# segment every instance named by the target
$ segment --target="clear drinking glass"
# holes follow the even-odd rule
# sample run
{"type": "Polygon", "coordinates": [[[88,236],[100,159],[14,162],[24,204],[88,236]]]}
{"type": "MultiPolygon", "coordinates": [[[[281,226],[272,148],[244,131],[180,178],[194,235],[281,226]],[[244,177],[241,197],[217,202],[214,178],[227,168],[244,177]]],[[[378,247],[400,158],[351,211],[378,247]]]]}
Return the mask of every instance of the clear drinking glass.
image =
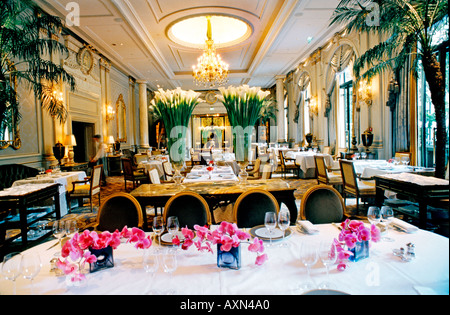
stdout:
{"type": "Polygon", "coordinates": [[[75,220],[67,220],[65,224],[66,236],[72,235],[79,231],[78,230],[77,221],[75,220]]]}
{"type": "Polygon", "coordinates": [[[304,266],[306,267],[309,279],[302,284],[300,288],[305,291],[310,290],[314,288],[314,283],[312,279],[310,271],[311,267],[315,265],[317,262],[318,258],[317,245],[313,243],[309,242],[305,242],[301,244],[300,253],[300,259],[304,266]]]}
{"type": "Polygon", "coordinates": [[[172,239],[173,239],[178,231],[179,229],[179,222],[178,217],[174,216],[170,216],[167,220],[167,228],[170,235],[171,233],[172,239]]]}
{"type": "Polygon", "coordinates": [[[274,230],[277,224],[277,217],[275,212],[266,212],[265,215],[265,225],[266,229],[269,231],[270,245],[268,246],[272,246],[272,230],[274,230]]]}
{"type": "Polygon", "coordinates": [[[20,267],[22,255],[20,253],[14,252],[12,253],[6,254],[3,259],[3,261],[1,271],[4,277],[8,280],[12,281],[13,283],[13,295],[16,295],[16,285],[15,281],[20,274],[21,274],[21,270],[20,267]]]}
{"type": "MultiPolygon", "coordinates": [[[[172,279],[172,275],[173,273],[177,268],[177,251],[171,248],[168,248],[164,253],[162,259],[162,261],[164,272],[169,274],[170,278],[169,283],[170,281],[169,287],[173,287],[172,279]]],[[[176,294],[176,290],[173,288],[169,288],[168,292],[166,293],[171,294],[176,294]]]]}
{"type": "Polygon", "coordinates": [[[66,234],[66,232],[65,221],[61,220],[58,220],[54,221],[52,226],[53,236],[58,239],[59,244],[61,245],[62,239],[66,234]]]}
{"type": "Polygon", "coordinates": [[[153,231],[158,235],[159,239],[159,243],[161,246],[161,234],[163,233],[164,229],[164,224],[163,217],[161,216],[155,216],[153,220],[153,231]]]}
{"type": "Polygon", "coordinates": [[[288,210],[284,209],[282,211],[281,209],[278,215],[278,226],[283,233],[283,241],[280,245],[280,247],[288,247],[288,244],[284,242],[285,235],[285,231],[289,228],[290,224],[290,214],[288,210]]]}
{"type": "Polygon", "coordinates": [[[370,206],[368,209],[367,217],[369,222],[372,224],[377,225],[381,220],[381,211],[379,207],[374,206],[370,206]]]}
{"type": "Polygon", "coordinates": [[[381,209],[381,221],[385,224],[386,228],[386,236],[382,237],[382,239],[383,241],[392,242],[395,240],[387,236],[388,233],[391,220],[394,218],[394,213],[392,208],[388,206],[382,206],[381,209]]]}
{"type": "Polygon", "coordinates": [[[329,289],[333,287],[333,286],[330,280],[329,273],[329,266],[333,265],[336,262],[337,258],[337,252],[336,245],[332,242],[322,241],[319,246],[318,255],[322,263],[326,268],[327,280],[321,283],[319,286],[320,289],[329,289]]]}
{"type": "Polygon", "coordinates": [[[40,271],[42,266],[40,256],[38,253],[28,253],[23,255],[22,255],[21,259],[20,268],[22,276],[26,279],[29,279],[31,282],[31,294],[33,294],[33,280],[40,271]]]}

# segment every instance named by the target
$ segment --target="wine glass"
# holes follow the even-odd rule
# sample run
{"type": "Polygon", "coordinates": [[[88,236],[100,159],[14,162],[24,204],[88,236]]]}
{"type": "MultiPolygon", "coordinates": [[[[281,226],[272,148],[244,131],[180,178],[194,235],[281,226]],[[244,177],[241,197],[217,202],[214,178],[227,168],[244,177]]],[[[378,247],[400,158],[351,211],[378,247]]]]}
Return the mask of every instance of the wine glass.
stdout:
{"type": "Polygon", "coordinates": [[[370,206],[368,209],[367,218],[370,223],[376,225],[381,222],[381,211],[379,207],[374,206],[370,206]]]}
{"type": "Polygon", "coordinates": [[[290,224],[290,214],[288,210],[284,209],[282,210],[280,210],[278,217],[278,225],[281,230],[282,230],[283,234],[283,241],[280,245],[280,247],[288,247],[288,244],[284,242],[285,236],[285,231],[289,228],[290,224]]]}
{"type": "Polygon", "coordinates": [[[159,239],[159,243],[161,246],[161,235],[164,230],[164,224],[163,217],[161,216],[155,216],[153,220],[153,231],[158,235],[159,239]]]}
{"type": "Polygon", "coordinates": [[[28,253],[21,256],[20,268],[22,276],[26,279],[29,279],[31,282],[31,292],[33,295],[33,280],[35,277],[40,271],[42,266],[40,256],[38,253],[28,253]]]}
{"type": "Polygon", "coordinates": [[[305,242],[301,244],[300,253],[300,259],[303,264],[306,267],[309,279],[309,281],[308,281],[301,286],[301,289],[306,290],[310,290],[314,288],[314,283],[313,283],[310,271],[311,266],[315,265],[318,259],[317,247],[316,244],[310,242],[306,243],[305,242]]]}
{"type": "Polygon", "coordinates": [[[77,220],[67,220],[65,224],[66,236],[71,235],[77,232],[78,232],[77,220]]]}
{"type": "MultiPolygon", "coordinates": [[[[167,249],[163,255],[162,261],[163,265],[164,272],[169,274],[170,278],[170,282],[172,283],[172,276],[173,272],[177,269],[177,253],[175,249],[170,248],[168,249],[167,249]]],[[[169,289],[167,293],[168,294],[175,294],[177,290],[171,289],[169,289]]]]}
{"type": "Polygon", "coordinates": [[[173,239],[178,231],[179,229],[179,222],[178,217],[174,216],[169,216],[167,222],[167,228],[170,235],[171,233],[172,239],[173,239]]]}
{"type": "Polygon", "coordinates": [[[21,273],[20,265],[22,256],[20,253],[14,252],[12,253],[6,254],[3,259],[3,261],[1,271],[4,277],[8,280],[14,281],[13,282],[13,295],[16,295],[16,285],[15,281],[17,278],[21,273]]]}
{"type": "Polygon", "coordinates": [[[58,220],[54,221],[52,226],[53,236],[58,239],[58,241],[60,244],[61,246],[62,242],[62,238],[66,235],[66,232],[65,221],[61,220],[58,220]]]}
{"type": "MultiPolygon", "coordinates": [[[[382,206],[381,209],[381,221],[385,223],[386,229],[386,235],[388,234],[389,228],[390,223],[394,216],[394,213],[392,208],[388,206],[382,206]]],[[[392,242],[395,240],[389,237],[385,236],[381,238],[383,241],[392,242]]]]}
{"type": "Polygon", "coordinates": [[[319,246],[318,255],[323,265],[326,267],[327,281],[322,282],[319,286],[320,289],[328,289],[332,288],[332,284],[329,277],[329,266],[333,265],[336,262],[337,258],[337,250],[336,246],[333,242],[329,243],[331,242],[322,241],[319,246]]]}
{"type": "Polygon", "coordinates": [[[277,222],[277,217],[275,212],[266,212],[265,215],[265,225],[266,229],[269,231],[270,245],[268,246],[272,246],[272,230],[275,229],[277,222]]]}

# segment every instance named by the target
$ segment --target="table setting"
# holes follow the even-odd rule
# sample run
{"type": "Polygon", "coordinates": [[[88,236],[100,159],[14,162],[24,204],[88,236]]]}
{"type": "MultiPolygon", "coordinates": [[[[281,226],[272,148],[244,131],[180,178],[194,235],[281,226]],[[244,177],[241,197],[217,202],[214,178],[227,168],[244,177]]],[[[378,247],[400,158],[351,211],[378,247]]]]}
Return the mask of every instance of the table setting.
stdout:
{"type": "Polygon", "coordinates": [[[192,182],[209,181],[238,181],[238,177],[235,175],[231,166],[227,166],[209,165],[208,166],[202,165],[195,165],[192,169],[186,176],[183,182],[186,183],[192,182]]]}
{"type": "MultiPolygon", "coordinates": [[[[95,295],[120,294],[124,295],[145,294],[233,295],[237,294],[258,295],[337,294],[444,294],[449,294],[448,238],[420,229],[408,233],[399,229],[389,229],[389,236],[393,241],[384,241],[380,238],[377,242],[371,242],[367,256],[355,261],[348,259],[346,246],[351,242],[343,236],[356,235],[356,231],[370,231],[372,225],[359,221],[348,221],[332,224],[312,224],[306,221],[291,225],[283,225],[282,218],[273,215],[265,221],[266,231],[259,231],[262,227],[247,229],[238,229],[231,223],[224,222],[210,227],[196,227],[193,231],[174,226],[171,233],[164,223],[151,232],[144,232],[134,228],[98,234],[98,243],[106,235],[115,240],[113,266],[90,273],[85,266],[84,274],[85,280],[78,285],[68,285],[65,272],[55,267],[56,261],[68,256],[67,246],[55,245],[55,240],[36,246],[19,254],[38,257],[42,267],[32,276],[33,284],[29,279],[31,271],[17,270],[10,275],[3,262],[0,283],[0,294],[91,294],[95,295]],[[221,249],[231,250],[238,240],[240,249],[240,268],[220,267],[218,255],[221,249]],[[208,240],[215,238],[231,240],[222,244],[229,248],[208,244],[208,240]],[[404,260],[405,252],[414,252],[414,259],[404,260]],[[166,234],[167,242],[159,243],[156,239],[166,234]],[[272,234],[268,239],[262,237],[269,229],[272,234]],[[345,268],[339,267],[344,256],[345,268]],[[127,238],[110,237],[127,234],[127,238]]],[[[223,259],[228,263],[232,260],[229,252],[223,259]]],[[[80,234],[87,238],[92,232],[86,231],[80,234]]]]}

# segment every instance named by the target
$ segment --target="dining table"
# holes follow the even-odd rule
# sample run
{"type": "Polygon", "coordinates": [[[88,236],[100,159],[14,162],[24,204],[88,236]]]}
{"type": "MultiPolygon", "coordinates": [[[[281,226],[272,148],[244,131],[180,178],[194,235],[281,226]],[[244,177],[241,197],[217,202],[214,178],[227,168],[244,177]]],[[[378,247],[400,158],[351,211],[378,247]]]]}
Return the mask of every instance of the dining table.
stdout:
{"type": "Polygon", "coordinates": [[[333,160],[332,156],[328,154],[318,153],[311,151],[298,151],[300,152],[292,151],[287,151],[285,154],[285,158],[295,160],[295,164],[299,166],[300,169],[306,177],[315,176],[315,163],[314,156],[319,155],[324,157],[325,163],[328,166],[333,167],[333,160]]]}
{"type": "MultiPolygon", "coordinates": [[[[301,248],[307,244],[316,245],[324,242],[329,244],[338,237],[339,231],[335,224],[320,224],[315,226],[316,234],[308,234],[294,225],[289,226],[284,238],[279,237],[272,241],[264,240],[264,251],[269,259],[261,266],[255,264],[256,254],[248,251],[249,243],[241,243],[241,267],[237,270],[217,267],[217,247],[213,245],[212,252],[199,252],[194,245],[187,250],[161,245],[154,240],[150,249],[136,249],[133,244],[122,242],[113,252],[114,266],[100,271],[89,273],[89,266],[85,267],[86,282],[78,286],[73,286],[67,281],[66,276],[54,269],[54,261],[61,256],[61,245],[53,246],[58,240],[52,240],[24,251],[22,255],[39,255],[42,265],[41,269],[32,282],[19,276],[14,283],[0,276],[0,295],[16,294],[21,295],[35,294],[40,295],[160,295],[169,293],[189,296],[194,301],[206,295],[216,296],[216,301],[220,301],[220,296],[244,296],[248,299],[270,299],[270,295],[331,294],[370,295],[449,295],[449,239],[425,230],[419,229],[412,233],[396,230],[389,230],[389,236],[393,241],[381,241],[371,244],[369,257],[355,262],[350,262],[344,271],[337,271],[337,264],[330,265],[328,275],[320,257],[311,265],[309,274],[302,260],[301,248]],[[146,272],[143,261],[144,254],[151,252],[156,256],[158,264],[154,272],[146,272]],[[396,254],[400,248],[405,248],[407,244],[414,244],[415,258],[406,260],[396,254]],[[165,258],[169,250],[175,251],[176,262],[172,273],[165,272],[165,258]],[[326,282],[329,287],[322,287],[326,282]]],[[[180,300],[174,299],[165,310],[181,307],[180,300]]]]}
{"type": "MultiPolygon", "coordinates": [[[[168,200],[177,193],[188,191],[198,193],[205,199],[209,206],[212,217],[214,222],[214,210],[220,205],[234,203],[241,194],[246,191],[252,189],[262,189],[271,193],[276,199],[281,207],[282,203],[288,208],[291,218],[291,222],[295,222],[298,214],[298,211],[294,194],[295,188],[291,186],[288,182],[281,179],[259,179],[249,181],[244,185],[239,182],[232,180],[228,180],[189,182],[184,182],[180,185],[174,183],[152,184],[142,184],[138,187],[129,193],[137,199],[144,212],[147,205],[157,207],[164,207],[168,200]]],[[[143,212],[144,221],[146,221],[146,216],[143,212]]],[[[147,222],[144,222],[144,226],[147,226],[147,222]]]]}
{"type": "Polygon", "coordinates": [[[212,170],[208,170],[208,166],[204,165],[196,165],[192,167],[189,173],[187,173],[185,179],[184,177],[183,183],[202,182],[206,182],[229,181],[238,181],[239,179],[235,174],[231,166],[227,165],[210,166],[212,170]]]}

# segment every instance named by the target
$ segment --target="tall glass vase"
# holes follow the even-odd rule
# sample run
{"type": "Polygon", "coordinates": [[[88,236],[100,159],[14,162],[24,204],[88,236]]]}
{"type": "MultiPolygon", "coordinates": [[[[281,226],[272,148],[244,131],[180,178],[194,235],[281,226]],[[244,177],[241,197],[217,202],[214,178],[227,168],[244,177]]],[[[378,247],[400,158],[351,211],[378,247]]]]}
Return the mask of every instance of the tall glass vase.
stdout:
{"type": "Polygon", "coordinates": [[[187,128],[183,126],[176,126],[171,129],[168,140],[169,157],[170,161],[174,170],[174,174],[173,179],[176,185],[182,187],[183,176],[181,175],[181,171],[185,165],[186,149],[186,136],[187,128]]]}
{"type": "Polygon", "coordinates": [[[240,184],[245,185],[248,183],[248,174],[246,170],[248,165],[251,160],[251,133],[243,132],[236,132],[234,135],[234,150],[237,162],[240,168],[239,178],[240,180],[240,184]]]}

